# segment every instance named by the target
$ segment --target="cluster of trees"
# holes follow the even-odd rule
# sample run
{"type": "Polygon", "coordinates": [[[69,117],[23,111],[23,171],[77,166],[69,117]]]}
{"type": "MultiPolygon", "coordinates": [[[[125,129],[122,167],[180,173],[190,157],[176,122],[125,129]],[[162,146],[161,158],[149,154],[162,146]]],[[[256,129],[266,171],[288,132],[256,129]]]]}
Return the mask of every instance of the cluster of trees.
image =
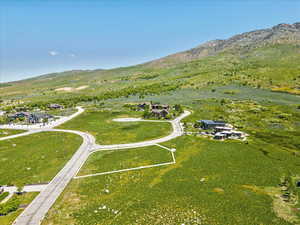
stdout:
{"type": "MultiPolygon", "coordinates": [[[[184,110],[182,106],[183,105],[177,104],[175,104],[172,109],[172,106],[171,109],[168,114],[163,118],[166,119],[171,119],[181,114],[181,112],[182,114],[184,110]]],[[[143,118],[148,119],[153,118],[153,114],[150,109],[151,108],[147,108],[144,112],[143,114],[143,118]]]]}
{"type": "Polygon", "coordinates": [[[184,112],[182,111],[184,111],[182,106],[179,104],[175,104],[174,106],[174,110],[178,113],[180,114],[184,112]]]}
{"type": "Polygon", "coordinates": [[[179,82],[171,83],[164,83],[160,82],[162,83],[156,83],[148,85],[127,87],[122,89],[109,91],[98,95],[92,96],[83,95],[79,96],[66,98],[62,99],[57,99],[56,98],[55,103],[61,104],[67,106],[73,106],[81,102],[98,102],[110,99],[125,97],[136,96],[138,95],[141,99],[142,98],[147,95],[151,95],[160,94],[164,92],[173,91],[179,88],[180,88],[181,84],[179,82]]]}
{"type": "Polygon", "coordinates": [[[168,82],[170,83],[162,82],[157,83],[147,85],[137,86],[128,87],[120,89],[112,90],[97,95],[89,96],[91,95],[70,96],[66,98],[59,98],[49,101],[38,101],[16,105],[7,106],[2,108],[5,112],[21,111],[21,107],[22,108],[26,109],[22,111],[26,111],[30,111],[36,109],[47,110],[50,103],[56,103],[62,105],[66,108],[75,106],[79,103],[88,102],[93,102],[97,103],[105,100],[124,97],[129,98],[127,97],[134,96],[139,96],[139,98],[143,98],[147,95],[151,95],[160,94],[164,92],[173,91],[181,87],[181,82],[168,82]]]}

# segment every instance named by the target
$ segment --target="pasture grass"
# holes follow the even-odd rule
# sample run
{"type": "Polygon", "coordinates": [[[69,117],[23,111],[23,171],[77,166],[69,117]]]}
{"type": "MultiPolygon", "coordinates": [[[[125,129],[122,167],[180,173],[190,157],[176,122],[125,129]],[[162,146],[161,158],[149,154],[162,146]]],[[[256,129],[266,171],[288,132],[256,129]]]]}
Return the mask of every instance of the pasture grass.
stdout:
{"type": "MultiPolygon", "coordinates": [[[[265,224],[279,225],[298,224],[293,218],[300,218],[300,213],[295,208],[299,207],[299,202],[295,205],[278,205],[278,198],[275,194],[283,177],[299,177],[300,173],[299,136],[299,124],[300,112],[295,105],[284,105],[241,100],[202,99],[189,105],[194,114],[184,119],[185,125],[190,124],[200,119],[222,119],[231,123],[250,134],[248,141],[216,141],[196,136],[183,136],[163,144],[176,150],[176,164],[167,166],[74,180],[70,183],[48,214],[43,224],[106,225],[110,224],[137,225],[160,224],[164,225],[183,224],[224,225],[242,225],[265,224]],[[102,190],[109,189],[109,193],[102,190]]],[[[105,160],[95,160],[90,168],[100,170],[108,166],[114,167],[118,151],[114,157],[109,157],[105,160]]],[[[120,158],[122,162],[132,161],[132,156],[128,155],[120,158]]],[[[292,191],[299,198],[299,189],[292,191]]]]}
{"type": "Polygon", "coordinates": [[[157,146],[151,146],[149,147],[127,149],[111,151],[101,151],[93,153],[79,172],[78,176],[118,170],[143,166],[151,165],[161,163],[171,162],[173,160],[172,157],[171,152],[167,150],[157,146]],[[98,166],[101,165],[101,167],[98,166]]]}
{"type": "MultiPolygon", "coordinates": [[[[16,218],[21,214],[24,209],[23,207],[21,208],[20,208],[16,211],[12,212],[5,216],[0,216],[0,225],[11,225],[16,218]]],[[[16,198],[20,203],[20,205],[25,206],[29,205],[31,202],[38,194],[37,192],[29,192],[31,193],[27,193],[20,195],[14,195],[13,198],[16,198]]]]}
{"type": "Polygon", "coordinates": [[[0,129],[0,137],[4,137],[13,135],[18,134],[25,132],[24,130],[20,130],[6,129],[0,129]]]}
{"type": "Polygon", "coordinates": [[[78,148],[82,142],[82,138],[76,135],[67,133],[49,132],[42,132],[27,136],[6,140],[0,142],[0,185],[11,185],[22,186],[26,184],[31,184],[49,182],[71,157],[78,148]]]}
{"type": "MultiPolygon", "coordinates": [[[[142,225],[154,224],[171,225],[175,224],[236,225],[270,224],[277,225],[291,224],[278,216],[273,208],[273,200],[267,193],[257,192],[246,187],[251,186],[264,188],[269,187],[277,187],[282,176],[299,174],[300,168],[300,159],[288,152],[264,142],[251,142],[247,144],[243,142],[233,141],[224,142],[212,141],[203,138],[184,136],[164,144],[170,147],[177,147],[176,155],[177,163],[168,166],[128,172],[73,180],[48,214],[43,224],[83,224],[88,225],[103,224],[142,225]],[[262,146],[270,153],[266,155],[260,150],[262,146]],[[104,192],[105,189],[109,189],[109,193],[104,192]]],[[[101,171],[102,164],[96,164],[101,171]]],[[[113,160],[105,163],[115,164],[113,160]]]]}
{"type": "Polygon", "coordinates": [[[142,112],[131,112],[109,111],[87,111],[77,117],[58,127],[58,128],[65,129],[79,130],[82,131],[87,132],[95,136],[96,140],[99,144],[121,144],[126,143],[137,142],[159,138],[167,135],[172,132],[171,124],[167,122],[116,122],[112,120],[120,117],[142,117],[142,112]]]}

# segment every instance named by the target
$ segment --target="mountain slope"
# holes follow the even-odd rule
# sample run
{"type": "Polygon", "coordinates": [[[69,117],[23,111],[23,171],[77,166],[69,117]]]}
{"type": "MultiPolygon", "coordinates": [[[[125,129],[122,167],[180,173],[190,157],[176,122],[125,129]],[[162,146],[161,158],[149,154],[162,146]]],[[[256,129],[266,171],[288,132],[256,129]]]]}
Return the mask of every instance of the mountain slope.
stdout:
{"type": "Polygon", "coordinates": [[[237,51],[247,51],[251,49],[263,46],[269,44],[300,43],[300,23],[291,24],[280,24],[269,29],[264,29],[258,30],[236,35],[226,40],[216,40],[210,41],[187,51],[182,52],[178,53],[147,63],[147,65],[152,66],[158,66],[163,67],[172,64],[176,63],[185,62],[198,59],[209,56],[212,56],[224,51],[230,51],[228,50],[237,51]]]}
{"type": "Polygon", "coordinates": [[[82,101],[94,99],[100,100],[135,95],[141,96],[159,94],[176,90],[191,88],[195,90],[209,86],[215,87],[233,84],[269,89],[297,94],[300,92],[300,50],[300,23],[290,24],[280,24],[272,28],[254,31],[234,36],[226,40],[217,40],[206,43],[190,50],[165,57],[148,63],[135,66],[106,70],[72,71],[41,76],[36,78],[4,84],[0,88],[0,97],[7,99],[21,99],[25,101],[57,101],[61,99],[76,99],[76,101],[82,101]]]}

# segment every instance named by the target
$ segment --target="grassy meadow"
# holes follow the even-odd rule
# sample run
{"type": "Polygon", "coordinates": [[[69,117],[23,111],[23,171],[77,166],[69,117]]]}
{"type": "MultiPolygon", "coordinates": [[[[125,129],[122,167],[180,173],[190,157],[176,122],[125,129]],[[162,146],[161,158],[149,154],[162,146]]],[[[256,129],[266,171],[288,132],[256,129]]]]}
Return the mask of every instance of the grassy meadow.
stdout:
{"type": "Polygon", "coordinates": [[[123,117],[142,117],[141,112],[131,112],[97,111],[88,111],[66,123],[57,128],[66,129],[78,130],[88,132],[96,137],[96,141],[100,144],[118,144],[134,142],[149,140],[161,137],[168,135],[172,131],[171,124],[167,122],[116,122],[112,119],[123,117]]]}
{"type": "Polygon", "coordinates": [[[157,146],[152,146],[148,147],[130,149],[127,149],[111,151],[101,151],[93,153],[79,172],[78,176],[97,173],[105,172],[124,169],[161,163],[172,162],[172,157],[171,153],[167,150],[157,146]],[[101,165],[101,167],[98,166],[101,165]]]}
{"type": "MultiPolygon", "coordinates": [[[[284,206],[282,212],[279,206],[275,196],[270,190],[276,189],[282,177],[299,174],[300,164],[300,159],[291,153],[264,142],[256,142],[252,141],[248,143],[235,141],[224,142],[212,141],[202,138],[190,136],[178,138],[165,144],[170,147],[177,147],[176,157],[177,161],[175,165],[81,179],[73,180],[48,214],[43,224],[83,224],[87,225],[104,224],[117,224],[140,225],[157,224],[168,225],[179,224],[238,225],[242,224],[246,225],[261,224],[284,225],[292,224],[277,215],[283,215],[292,220],[297,213],[295,212],[285,214],[284,206]],[[262,145],[268,153],[266,156],[261,150],[262,145]],[[109,193],[102,190],[109,189],[109,193]]],[[[100,162],[97,169],[102,170],[100,162]]],[[[113,160],[105,162],[114,164],[113,160]]]]}
{"type": "Polygon", "coordinates": [[[25,132],[24,130],[20,130],[6,129],[0,129],[0,138],[3,137],[9,136],[25,132]]]}
{"type": "Polygon", "coordinates": [[[27,184],[31,184],[49,182],[65,164],[79,147],[82,142],[82,138],[76,135],[67,133],[44,132],[31,135],[3,141],[0,142],[0,185],[14,185],[21,186],[27,184]]]}
{"type": "MultiPolygon", "coordinates": [[[[196,135],[184,136],[163,144],[169,147],[176,148],[176,164],[167,166],[74,180],[70,183],[62,195],[48,214],[42,225],[54,224],[99,225],[112,224],[137,225],[160,224],[164,225],[183,224],[230,225],[251,225],[256,224],[271,225],[300,224],[300,202],[299,204],[300,190],[295,187],[295,181],[300,177],[300,111],[296,100],[289,103],[277,99],[280,103],[275,103],[276,99],[270,101],[262,101],[229,99],[206,98],[195,100],[186,107],[193,111],[192,115],[183,120],[187,130],[194,130],[192,123],[200,119],[221,119],[229,122],[250,135],[246,141],[214,141],[196,135]],[[291,180],[289,190],[295,200],[289,203],[285,202],[280,197],[283,193],[279,185],[283,179],[291,180]]],[[[139,158],[152,159],[156,156],[158,161],[162,156],[136,149],[137,158],[128,152],[122,153],[117,151],[107,155],[92,155],[80,173],[85,174],[92,172],[102,172],[108,169],[115,169],[130,162],[139,162],[139,158]]]]}

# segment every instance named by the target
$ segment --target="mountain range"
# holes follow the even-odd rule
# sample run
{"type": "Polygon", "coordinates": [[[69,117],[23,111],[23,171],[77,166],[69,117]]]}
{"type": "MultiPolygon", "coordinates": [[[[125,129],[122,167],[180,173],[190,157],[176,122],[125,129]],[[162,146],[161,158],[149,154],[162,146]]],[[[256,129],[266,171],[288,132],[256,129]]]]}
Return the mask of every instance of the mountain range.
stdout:
{"type": "Polygon", "coordinates": [[[236,84],[287,92],[295,94],[300,94],[300,40],[300,22],[292,24],[280,24],[268,29],[262,29],[236,35],[226,40],[215,40],[207,42],[189,50],[170,55],[150,62],[134,66],[105,70],[77,70],[45,75],[21,81],[0,84],[0,98],[13,98],[33,100],[41,100],[41,95],[46,101],[62,98],[69,98],[81,96],[98,96],[100,99],[113,93],[111,97],[119,97],[133,95],[159,94],[165,91],[173,91],[178,89],[191,88],[197,89],[207,85],[218,86],[234,83],[236,84]]]}

